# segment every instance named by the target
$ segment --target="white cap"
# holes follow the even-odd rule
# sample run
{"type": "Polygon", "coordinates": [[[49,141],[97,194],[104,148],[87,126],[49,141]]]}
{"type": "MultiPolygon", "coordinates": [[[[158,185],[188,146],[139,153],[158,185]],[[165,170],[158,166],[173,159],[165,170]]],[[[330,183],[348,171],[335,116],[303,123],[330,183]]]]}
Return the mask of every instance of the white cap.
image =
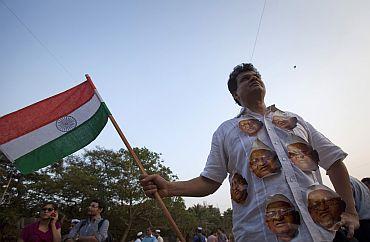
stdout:
{"type": "Polygon", "coordinates": [[[144,234],[142,232],[138,232],[137,235],[138,238],[140,236],[144,234]]]}
{"type": "Polygon", "coordinates": [[[201,230],[202,230],[202,227],[199,227],[196,229],[201,230]]]}
{"type": "Polygon", "coordinates": [[[72,218],[71,223],[76,223],[76,224],[80,222],[80,220],[78,219],[73,219],[72,218]]]}
{"type": "Polygon", "coordinates": [[[161,232],[160,229],[156,229],[158,230],[155,230],[155,232],[160,233],[161,232]]]}

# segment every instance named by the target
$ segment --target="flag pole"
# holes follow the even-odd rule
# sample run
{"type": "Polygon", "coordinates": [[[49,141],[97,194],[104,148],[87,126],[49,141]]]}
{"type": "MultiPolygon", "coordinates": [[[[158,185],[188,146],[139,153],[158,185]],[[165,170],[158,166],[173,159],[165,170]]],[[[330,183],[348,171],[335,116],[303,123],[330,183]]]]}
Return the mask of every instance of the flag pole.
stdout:
{"type": "MultiPolygon", "coordinates": [[[[143,175],[147,175],[147,173],[144,168],[141,162],[132,148],[122,131],[111,113],[110,112],[108,116],[123,142],[134,159],[140,170],[143,175]]],[[[182,242],[186,242],[182,234],[171,215],[163,201],[158,192],[155,192],[154,196],[158,204],[161,208],[170,225],[177,235],[181,241],[182,242]]],[[[93,86],[96,89],[89,75],[87,73],[85,76],[87,79],[93,86]]]]}
{"type": "Polygon", "coordinates": [[[11,175],[7,184],[5,190],[2,195],[0,202],[0,205],[4,204],[2,203],[5,202],[5,195],[10,185],[12,179],[13,179],[12,175],[11,175]]]}

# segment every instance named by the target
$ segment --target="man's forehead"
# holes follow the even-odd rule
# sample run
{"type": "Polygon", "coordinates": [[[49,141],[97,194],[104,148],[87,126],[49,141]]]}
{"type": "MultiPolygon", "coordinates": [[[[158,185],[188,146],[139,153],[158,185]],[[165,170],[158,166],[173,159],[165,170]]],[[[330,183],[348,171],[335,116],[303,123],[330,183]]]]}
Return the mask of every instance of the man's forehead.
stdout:
{"type": "Polygon", "coordinates": [[[238,75],[236,78],[236,80],[239,80],[246,76],[258,75],[257,74],[255,71],[246,71],[244,72],[243,72],[239,74],[238,75]]]}

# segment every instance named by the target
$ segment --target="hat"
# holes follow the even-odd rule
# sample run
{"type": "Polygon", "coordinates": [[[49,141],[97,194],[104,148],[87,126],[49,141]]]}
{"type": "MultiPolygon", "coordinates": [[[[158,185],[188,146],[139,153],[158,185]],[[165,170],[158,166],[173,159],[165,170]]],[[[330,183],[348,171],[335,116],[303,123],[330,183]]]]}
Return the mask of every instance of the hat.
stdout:
{"type": "Polygon", "coordinates": [[[196,229],[201,230],[202,230],[202,227],[199,227],[196,229]]]}
{"type": "Polygon", "coordinates": [[[137,235],[137,237],[139,237],[143,235],[143,233],[142,232],[138,232],[137,235]]]}
{"type": "Polygon", "coordinates": [[[155,231],[156,233],[160,233],[161,232],[160,229],[156,229],[155,231]]]}
{"type": "Polygon", "coordinates": [[[78,219],[73,219],[72,218],[71,223],[76,224],[80,222],[80,220],[78,219]]]}
{"type": "Polygon", "coordinates": [[[266,150],[273,151],[273,150],[257,138],[253,144],[252,147],[251,153],[255,151],[256,150],[266,150]]]}

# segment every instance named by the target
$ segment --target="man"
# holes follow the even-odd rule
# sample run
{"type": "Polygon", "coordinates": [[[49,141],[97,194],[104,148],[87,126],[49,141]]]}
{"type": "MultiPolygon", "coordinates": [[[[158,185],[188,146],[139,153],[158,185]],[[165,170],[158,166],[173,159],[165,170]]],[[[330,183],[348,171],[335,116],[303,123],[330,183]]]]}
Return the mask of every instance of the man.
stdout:
{"type": "Polygon", "coordinates": [[[208,236],[207,241],[208,242],[218,242],[217,233],[216,229],[215,231],[214,229],[211,234],[208,236]]]}
{"type": "Polygon", "coordinates": [[[228,242],[228,240],[226,234],[225,235],[224,231],[220,228],[217,229],[217,234],[218,242],[228,242]]]}
{"type": "Polygon", "coordinates": [[[158,241],[155,237],[152,232],[152,228],[150,227],[148,227],[146,231],[146,235],[142,241],[143,242],[158,242],[158,241]]]}
{"type": "Polygon", "coordinates": [[[370,188],[370,177],[365,177],[367,178],[364,178],[360,181],[363,182],[368,188],[369,190],[370,188]]]}
{"type": "Polygon", "coordinates": [[[87,211],[88,218],[82,220],[75,226],[73,228],[69,233],[66,241],[69,242],[75,241],[77,240],[83,242],[100,242],[105,241],[108,237],[109,220],[104,219],[100,216],[104,209],[104,205],[103,202],[97,199],[93,199],[90,204],[87,211]]]}
{"type": "Polygon", "coordinates": [[[281,241],[290,241],[296,237],[298,233],[298,228],[300,224],[300,218],[299,214],[289,200],[283,194],[277,194],[268,198],[265,213],[265,220],[268,227],[272,232],[276,234],[277,238],[281,241]]]}
{"type": "Polygon", "coordinates": [[[255,136],[260,129],[262,128],[263,124],[263,123],[256,119],[252,118],[248,119],[244,119],[240,121],[239,122],[239,128],[246,133],[251,136],[255,136]]]}
{"type": "Polygon", "coordinates": [[[307,195],[308,202],[307,200],[308,208],[309,212],[314,222],[328,230],[335,231],[340,227],[341,215],[345,209],[345,203],[341,199],[338,194],[326,187],[322,185],[314,185],[309,188],[307,192],[308,196],[307,195]]]}
{"type": "Polygon", "coordinates": [[[366,185],[355,178],[350,176],[351,187],[352,187],[354,199],[355,199],[355,203],[356,209],[359,215],[360,226],[358,230],[355,230],[355,234],[354,237],[360,242],[370,241],[370,191],[366,185]]]}
{"type": "Polygon", "coordinates": [[[204,234],[203,236],[202,229],[202,227],[198,227],[197,230],[196,234],[194,235],[193,242],[206,242],[206,238],[204,234]]]}
{"type": "Polygon", "coordinates": [[[257,138],[253,144],[252,147],[251,153],[249,159],[249,167],[252,172],[259,178],[264,178],[278,173],[280,170],[281,165],[275,152],[272,150],[257,138]]]}
{"type": "Polygon", "coordinates": [[[155,232],[156,232],[155,235],[156,239],[157,237],[158,242],[163,242],[163,239],[160,234],[161,233],[160,229],[156,229],[155,232]]]}
{"type": "Polygon", "coordinates": [[[142,240],[143,233],[141,232],[142,231],[138,232],[136,236],[136,240],[133,242],[141,242],[142,240]]]}
{"type": "MultiPolygon", "coordinates": [[[[237,117],[223,122],[213,135],[211,150],[205,168],[199,177],[186,181],[169,182],[158,175],[152,175],[142,176],[141,183],[146,194],[152,198],[156,191],[161,197],[180,196],[192,196],[197,197],[206,196],[215,192],[220,186],[229,173],[238,173],[247,179],[248,187],[248,196],[245,204],[233,203],[233,231],[236,241],[276,241],[276,235],[269,230],[262,218],[266,200],[268,196],[278,193],[286,195],[287,197],[302,215],[302,219],[296,241],[331,241],[335,234],[319,226],[311,219],[302,194],[308,187],[321,179],[319,170],[307,172],[302,171],[291,162],[284,146],[290,133],[298,135],[311,145],[317,151],[320,158],[319,165],[326,170],[337,192],[347,204],[346,212],[342,214],[342,225],[348,227],[348,236],[352,237],[355,229],[358,225],[358,216],[355,209],[349,181],[348,173],[342,160],[348,155],[321,134],[310,124],[297,115],[279,110],[274,106],[266,107],[264,99],[267,91],[259,73],[252,64],[242,64],[235,67],[228,80],[228,88],[235,101],[243,108],[237,117]],[[281,164],[279,170],[271,172],[269,176],[260,176],[249,171],[250,162],[250,152],[258,139],[265,145],[267,150],[275,154],[281,164]],[[249,136],[239,128],[239,121],[248,117],[252,117],[262,122],[263,126],[255,136],[249,136]],[[281,124],[281,128],[273,123],[273,117],[276,112],[278,117],[282,115],[296,124],[290,125],[281,124]]],[[[258,154],[258,162],[265,164],[268,160],[266,154],[258,154]]]]}

